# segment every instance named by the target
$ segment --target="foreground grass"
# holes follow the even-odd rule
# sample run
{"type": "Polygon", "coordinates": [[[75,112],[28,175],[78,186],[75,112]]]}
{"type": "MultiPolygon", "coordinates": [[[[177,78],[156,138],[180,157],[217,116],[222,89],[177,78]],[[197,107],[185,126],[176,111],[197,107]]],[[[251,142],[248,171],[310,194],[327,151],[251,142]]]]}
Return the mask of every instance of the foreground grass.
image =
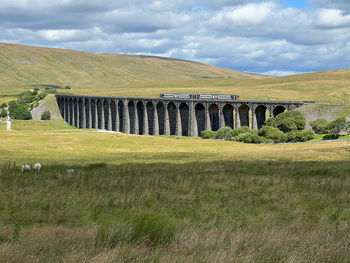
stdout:
{"type": "Polygon", "coordinates": [[[7,262],[198,262],[347,262],[350,257],[350,211],[349,207],[350,181],[349,176],[350,144],[346,142],[287,145],[250,145],[233,142],[172,137],[123,135],[71,129],[62,123],[28,122],[15,122],[13,126],[16,130],[10,133],[4,132],[4,125],[0,123],[0,164],[0,262],[7,262]],[[19,167],[22,162],[32,163],[38,161],[44,164],[39,174],[33,171],[22,174],[19,167]],[[75,173],[69,174],[65,170],[75,168],[75,173]]]}

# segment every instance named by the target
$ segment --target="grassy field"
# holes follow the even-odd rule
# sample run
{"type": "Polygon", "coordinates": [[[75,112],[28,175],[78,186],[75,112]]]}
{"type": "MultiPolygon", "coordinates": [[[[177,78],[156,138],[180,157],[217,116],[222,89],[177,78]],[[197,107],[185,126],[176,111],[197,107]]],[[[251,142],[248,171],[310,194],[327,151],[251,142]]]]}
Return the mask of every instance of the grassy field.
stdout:
{"type": "Polygon", "coordinates": [[[233,142],[169,136],[142,136],[74,129],[60,121],[52,122],[16,121],[13,125],[14,131],[5,133],[5,123],[0,123],[0,262],[343,262],[347,262],[350,257],[350,211],[349,207],[350,181],[350,142],[345,142],[280,145],[250,145],[233,142]],[[19,167],[23,163],[33,163],[39,161],[44,165],[39,174],[33,171],[22,174],[19,167]],[[67,173],[66,169],[75,169],[75,174],[67,173]]]}

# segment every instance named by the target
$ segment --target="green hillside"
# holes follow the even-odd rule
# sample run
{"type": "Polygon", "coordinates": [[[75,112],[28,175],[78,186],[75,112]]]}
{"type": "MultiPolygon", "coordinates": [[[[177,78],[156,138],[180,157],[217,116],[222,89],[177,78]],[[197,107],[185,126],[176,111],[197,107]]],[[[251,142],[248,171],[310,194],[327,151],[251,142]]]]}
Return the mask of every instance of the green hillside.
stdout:
{"type": "Polygon", "coordinates": [[[132,83],[142,84],[143,83],[182,80],[187,80],[215,78],[262,78],[262,76],[224,69],[201,63],[174,59],[155,57],[126,55],[110,54],[96,54],[69,50],[34,47],[0,43],[0,85],[6,87],[13,89],[13,87],[22,88],[26,85],[46,84],[59,85],[61,86],[70,85],[81,87],[89,86],[96,87],[119,86],[132,83]]]}
{"type": "Polygon", "coordinates": [[[148,96],[157,97],[161,93],[216,93],[220,94],[231,93],[239,94],[242,99],[291,100],[313,100],[319,102],[350,103],[350,69],[305,74],[283,77],[269,77],[261,75],[240,72],[195,62],[165,58],[129,55],[107,54],[98,54],[68,50],[34,47],[0,43],[0,102],[12,99],[11,95],[32,88],[36,85],[46,85],[71,86],[72,90],[58,90],[58,92],[67,92],[76,94],[122,96],[148,96]]]}

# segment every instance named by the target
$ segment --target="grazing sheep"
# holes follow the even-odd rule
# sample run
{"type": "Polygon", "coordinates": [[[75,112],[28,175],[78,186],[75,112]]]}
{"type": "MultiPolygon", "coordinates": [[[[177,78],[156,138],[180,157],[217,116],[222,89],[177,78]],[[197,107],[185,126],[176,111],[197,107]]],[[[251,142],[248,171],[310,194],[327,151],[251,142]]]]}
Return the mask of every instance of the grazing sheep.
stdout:
{"type": "Polygon", "coordinates": [[[36,171],[39,172],[42,166],[40,163],[35,163],[33,167],[34,170],[38,170],[36,171]]]}
{"type": "Polygon", "coordinates": [[[69,169],[68,168],[67,173],[74,173],[76,171],[73,169],[69,169]]]}
{"type": "Polygon", "coordinates": [[[30,171],[31,170],[30,165],[26,164],[23,164],[21,170],[22,168],[22,173],[26,171],[30,171]]]}

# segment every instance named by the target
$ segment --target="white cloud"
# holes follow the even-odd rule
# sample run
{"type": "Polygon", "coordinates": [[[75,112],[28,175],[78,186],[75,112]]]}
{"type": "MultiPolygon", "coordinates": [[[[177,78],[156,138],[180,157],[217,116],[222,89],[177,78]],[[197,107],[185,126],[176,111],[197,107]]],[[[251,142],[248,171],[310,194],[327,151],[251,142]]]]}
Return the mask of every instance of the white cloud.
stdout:
{"type": "Polygon", "coordinates": [[[300,74],[305,73],[307,72],[303,72],[289,71],[273,70],[265,72],[264,72],[261,74],[272,76],[286,76],[300,74]]]}
{"type": "Polygon", "coordinates": [[[62,41],[71,40],[80,36],[84,34],[85,33],[81,30],[40,30],[37,34],[46,40],[51,41],[62,41]]]}
{"type": "Polygon", "coordinates": [[[261,4],[249,4],[235,7],[227,8],[223,9],[217,13],[210,19],[208,24],[213,28],[224,30],[233,30],[237,27],[256,26],[262,23],[272,16],[274,8],[275,8],[275,4],[271,3],[263,3],[261,4]]]}
{"type": "Polygon", "coordinates": [[[10,1],[0,0],[0,19],[1,41],[34,45],[58,47],[97,52],[108,52],[168,56],[205,62],[238,70],[256,72],[272,72],[274,75],[349,67],[350,57],[350,15],[346,12],[347,1],[341,0],[330,1],[324,0],[311,0],[324,8],[286,8],[277,0],[256,1],[252,0],[131,0],[127,1],[91,0],[24,0],[10,1]]]}
{"type": "Polygon", "coordinates": [[[350,11],[350,1],[348,0],[307,0],[311,3],[313,3],[317,5],[318,6],[333,9],[338,9],[344,11],[350,11]]]}
{"type": "Polygon", "coordinates": [[[261,4],[251,4],[240,6],[237,7],[232,10],[227,10],[223,15],[224,19],[237,25],[251,25],[251,24],[255,25],[260,24],[270,17],[271,18],[274,7],[275,9],[275,4],[271,3],[263,3],[261,4]]]}
{"type": "Polygon", "coordinates": [[[328,27],[350,27],[350,15],[343,15],[341,10],[335,9],[321,9],[319,13],[317,19],[317,23],[319,26],[328,27]]]}
{"type": "Polygon", "coordinates": [[[300,58],[300,54],[296,52],[289,52],[285,53],[282,53],[280,57],[287,60],[296,60],[300,58]]]}

